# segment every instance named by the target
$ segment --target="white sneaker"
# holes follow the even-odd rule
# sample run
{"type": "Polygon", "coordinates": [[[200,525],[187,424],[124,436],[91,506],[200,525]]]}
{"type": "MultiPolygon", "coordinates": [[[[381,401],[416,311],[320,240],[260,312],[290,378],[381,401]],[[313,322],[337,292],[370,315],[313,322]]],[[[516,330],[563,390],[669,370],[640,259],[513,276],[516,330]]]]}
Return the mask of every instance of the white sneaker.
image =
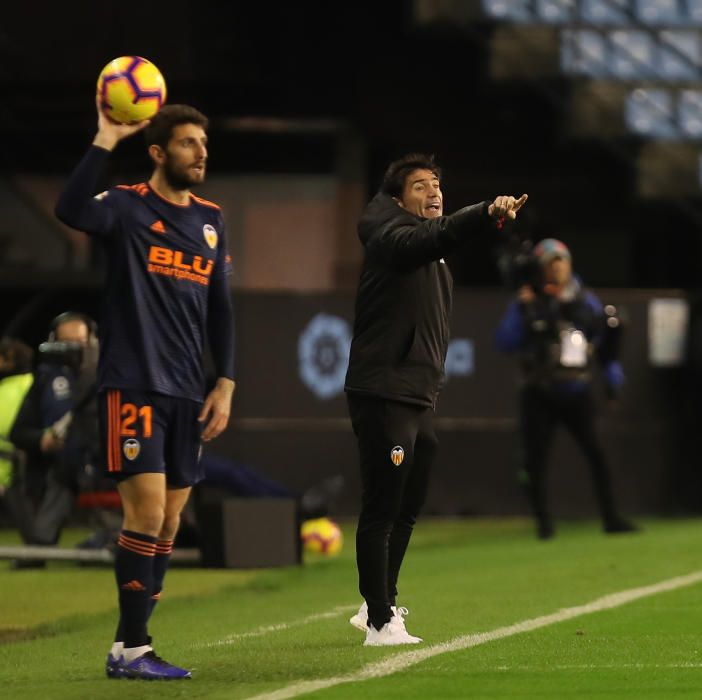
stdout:
{"type": "MultiPolygon", "coordinates": [[[[361,631],[367,632],[368,628],[368,607],[366,602],[364,601],[356,614],[349,619],[349,623],[361,631]]],[[[402,607],[390,606],[394,617],[399,617],[402,628],[405,629],[404,616],[408,615],[409,611],[406,607],[402,607]]]]}
{"type": "MultiPolygon", "coordinates": [[[[405,626],[404,617],[410,613],[406,607],[398,607],[392,606],[392,610],[394,615],[394,618],[397,623],[405,633],[407,632],[405,626]]],[[[423,639],[416,637],[412,637],[420,642],[424,640],[423,639]]]]}
{"type": "Polygon", "coordinates": [[[350,618],[349,623],[361,631],[366,632],[368,628],[367,624],[368,618],[368,607],[366,602],[364,601],[360,607],[357,613],[350,618]]]}
{"type": "Polygon", "coordinates": [[[417,644],[423,641],[422,638],[410,635],[407,631],[404,624],[403,615],[407,614],[406,608],[396,608],[392,619],[378,630],[372,624],[368,626],[364,646],[387,646],[413,644],[417,644]]]}
{"type": "MultiPolygon", "coordinates": [[[[367,632],[368,626],[368,607],[366,602],[364,601],[356,614],[349,619],[349,623],[361,631],[367,632]]],[[[397,610],[396,606],[391,606],[391,610],[394,617],[397,614],[397,610]]],[[[404,610],[404,614],[407,614],[407,608],[400,608],[404,610]]]]}

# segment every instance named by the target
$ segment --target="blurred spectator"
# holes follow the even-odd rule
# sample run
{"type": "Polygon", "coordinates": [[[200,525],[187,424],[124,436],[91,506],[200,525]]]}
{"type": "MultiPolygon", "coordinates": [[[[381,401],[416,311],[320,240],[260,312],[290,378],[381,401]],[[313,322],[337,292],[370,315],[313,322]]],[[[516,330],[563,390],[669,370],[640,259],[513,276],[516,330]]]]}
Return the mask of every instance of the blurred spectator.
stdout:
{"type": "Polygon", "coordinates": [[[32,349],[20,341],[9,338],[2,338],[0,342],[0,496],[4,495],[12,483],[16,464],[20,457],[19,453],[9,439],[9,434],[21,405],[33,382],[33,376],[31,371],[33,354],[32,349]]]}
{"type": "Polygon", "coordinates": [[[27,544],[52,545],[57,543],[62,529],[73,508],[76,496],[97,447],[97,421],[95,401],[95,386],[97,343],[95,324],[88,316],[68,311],[52,321],[48,342],[41,344],[33,383],[23,402],[9,436],[15,446],[25,451],[27,458],[21,481],[14,492],[12,509],[23,539],[27,544]]]}
{"type": "Polygon", "coordinates": [[[546,470],[548,455],[556,425],[563,422],[588,460],[605,531],[609,533],[631,532],[637,528],[619,515],[614,502],[608,466],[595,427],[595,403],[592,389],[594,360],[600,361],[610,396],[616,395],[624,380],[623,369],[611,350],[618,345],[609,338],[611,330],[619,330],[607,324],[602,304],[592,292],[586,289],[572,271],[571,256],[567,246],[555,239],[544,239],[533,250],[540,276],[519,288],[516,300],[510,303],[496,333],[496,342],[500,350],[520,353],[523,382],[520,397],[520,427],[523,455],[523,476],[540,538],[547,539],[555,534],[547,497],[546,470]]]}

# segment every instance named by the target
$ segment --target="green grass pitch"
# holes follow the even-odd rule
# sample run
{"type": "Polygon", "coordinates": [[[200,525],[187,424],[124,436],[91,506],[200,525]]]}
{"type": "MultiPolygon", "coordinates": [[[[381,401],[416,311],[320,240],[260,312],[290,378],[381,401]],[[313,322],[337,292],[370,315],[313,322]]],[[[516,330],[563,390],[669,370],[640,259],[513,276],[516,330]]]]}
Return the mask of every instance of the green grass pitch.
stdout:
{"type": "MultiPolygon", "coordinates": [[[[193,668],[192,681],[161,683],[107,680],[104,676],[104,660],[114,632],[116,597],[111,569],[52,562],[46,570],[11,571],[7,562],[0,562],[0,698],[28,700],[174,698],[241,699],[270,694],[274,697],[418,699],[485,698],[636,700],[702,697],[702,582],[658,593],[625,604],[443,654],[437,645],[463,636],[489,632],[628,590],[702,570],[701,523],[695,520],[647,520],[642,533],[606,537],[594,523],[562,524],[554,541],[540,542],[533,537],[531,522],[521,519],[485,520],[420,520],[403,570],[399,604],[409,607],[408,630],[426,639],[420,647],[363,648],[363,635],[346,622],[360,601],[356,588],[352,525],[344,528],[346,543],[341,555],[332,559],[312,558],[302,567],[256,571],[207,570],[173,567],[151,625],[155,648],[167,660],[193,668]],[[294,694],[300,682],[342,677],[349,681],[303,695],[294,694]],[[388,671],[415,649],[429,649],[429,658],[388,671]],[[372,664],[379,676],[360,681],[356,676],[372,664]]],[[[85,533],[70,532],[65,544],[85,533]]],[[[13,535],[3,533],[0,540],[9,544],[13,535]]]]}

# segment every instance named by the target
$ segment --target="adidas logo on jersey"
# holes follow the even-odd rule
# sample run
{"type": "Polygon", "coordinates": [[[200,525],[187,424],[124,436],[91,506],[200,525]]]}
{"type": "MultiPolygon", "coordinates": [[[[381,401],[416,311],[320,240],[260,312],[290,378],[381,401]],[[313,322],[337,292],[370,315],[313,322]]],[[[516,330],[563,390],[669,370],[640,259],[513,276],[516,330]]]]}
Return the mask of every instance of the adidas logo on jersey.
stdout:
{"type": "Polygon", "coordinates": [[[150,230],[151,230],[157,233],[163,234],[167,233],[164,225],[162,221],[161,220],[157,220],[150,226],[150,230]]]}

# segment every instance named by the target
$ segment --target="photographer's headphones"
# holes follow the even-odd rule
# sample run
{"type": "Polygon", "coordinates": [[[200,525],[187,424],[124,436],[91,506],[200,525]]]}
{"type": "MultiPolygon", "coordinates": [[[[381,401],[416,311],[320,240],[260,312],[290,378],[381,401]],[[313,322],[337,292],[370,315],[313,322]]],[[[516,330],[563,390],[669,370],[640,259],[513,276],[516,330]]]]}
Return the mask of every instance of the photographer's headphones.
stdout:
{"type": "Polygon", "coordinates": [[[97,339],[97,331],[98,333],[97,323],[90,317],[84,313],[72,311],[67,311],[60,314],[53,319],[49,326],[48,342],[52,342],[56,341],[56,332],[59,326],[71,321],[80,321],[86,324],[89,334],[89,343],[94,343],[97,339]]]}

